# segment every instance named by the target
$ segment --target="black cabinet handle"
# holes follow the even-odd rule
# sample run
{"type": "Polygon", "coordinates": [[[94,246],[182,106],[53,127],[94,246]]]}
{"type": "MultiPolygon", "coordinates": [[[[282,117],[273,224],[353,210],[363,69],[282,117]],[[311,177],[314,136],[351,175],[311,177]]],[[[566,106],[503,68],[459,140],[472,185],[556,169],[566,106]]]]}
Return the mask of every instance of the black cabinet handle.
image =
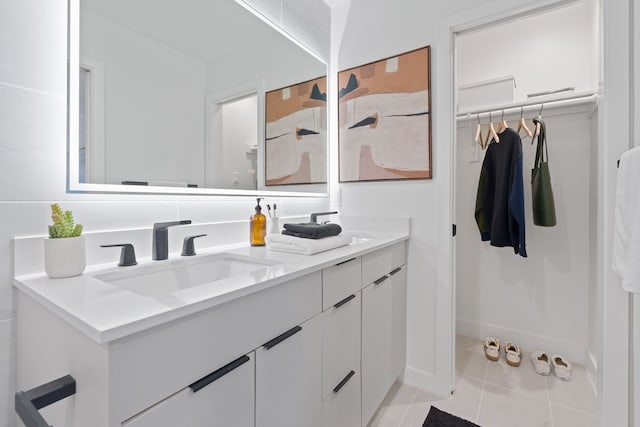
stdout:
{"type": "Polygon", "coordinates": [[[189,385],[189,388],[195,393],[236,369],[250,360],[250,358],[246,355],[243,356],[224,366],[204,377],[189,385]]]}
{"type": "Polygon", "coordinates": [[[393,270],[389,273],[390,276],[394,275],[402,270],[402,269],[403,268],[399,267],[393,270]]]}
{"type": "Polygon", "coordinates": [[[264,344],[263,343],[263,347],[267,350],[268,350],[294,335],[302,330],[302,326],[297,326],[280,335],[264,344]]]}
{"type": "Polygon", "coordinates": [[[338,266],[352,261],[356,259],[355,257],[338,263],[336,264],[334,265],[338,266]]]}
{"type": "Polygon", "coordinates": [[[389,278],[389,277],[390,276],[386,275],[380,278],[375,281],[374,280],[374,285],[377,285],[383,282],[389,278]]]}
{"type": "Polygon", "coordinates": [[[334,393],[338,393],[340,390],[340,389],[344,387],[348,381],[352,378],[355,373],[355,371],[351,370],[347,375],[333,390],[334,393]]]}
{"type": "Polygon", "coordinates": [[[43,408],[72,395],[76,393],[76,383],[74,378],[68,375],[62,377],[27,391],[20,391],[15,394],[15,410],[26,427],[51,427],[37,410],[43,408]]]}
{"type": "Polygon", "coordinates": [[[347,303],[357,297],[355,296],[357,295],[353,294],[340,301],[334,305],[334,308],[338,308],[347,303]]]}

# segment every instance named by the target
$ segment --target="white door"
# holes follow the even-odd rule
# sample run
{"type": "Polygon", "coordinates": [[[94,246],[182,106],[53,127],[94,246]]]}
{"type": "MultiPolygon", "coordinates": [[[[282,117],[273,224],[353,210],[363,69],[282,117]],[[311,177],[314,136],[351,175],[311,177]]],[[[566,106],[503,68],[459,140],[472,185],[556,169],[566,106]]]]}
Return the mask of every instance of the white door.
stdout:
{"type": "Polygon", "coordinates": [[[322,419],[321,378],[321,328],[321,316],[318,315],[298,326],[283,333],[256,350],[256,427],[321,427],[322,419]]]}
{"type": "Polygon", "coordinates": [[[406,265],[393,270],[390,274],[391,286],[391,345],[391,382],[393,383],[395,379],[402,375],[406,364],[406,323],[407,301],[407,278],[406,265]]]}
{"type": "Polygon", "coordinates": [[[391,378],[392,354],[391,348],[392,342],[391,338],[392,332],[392,280],[385,276],[384,280],[380,279],[366,287],[362,291],[362,360],[361,364],[362,380],[362,424],[366,425],[372,417],[388,391],[392,384],[391,378]]]}

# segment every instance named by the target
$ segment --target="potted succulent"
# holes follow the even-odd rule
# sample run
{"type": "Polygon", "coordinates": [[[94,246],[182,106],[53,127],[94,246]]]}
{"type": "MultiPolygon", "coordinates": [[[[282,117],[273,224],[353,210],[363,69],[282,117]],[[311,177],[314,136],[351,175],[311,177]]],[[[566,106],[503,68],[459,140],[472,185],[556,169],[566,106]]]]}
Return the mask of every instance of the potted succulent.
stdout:
{"type": "Polygon", "coordinates": [[[48,226],[49,234],[49,238],[44,240],[45,260],[45,271],[48,276],[52,278],[58,278],[75,276],[81,274],[84,270],[86,266],[85,241],[82,235],[82,225],[76,224],[71,211],[63,211],[58,204],[52,204],[51,207],[53,224],[48,226]]]}

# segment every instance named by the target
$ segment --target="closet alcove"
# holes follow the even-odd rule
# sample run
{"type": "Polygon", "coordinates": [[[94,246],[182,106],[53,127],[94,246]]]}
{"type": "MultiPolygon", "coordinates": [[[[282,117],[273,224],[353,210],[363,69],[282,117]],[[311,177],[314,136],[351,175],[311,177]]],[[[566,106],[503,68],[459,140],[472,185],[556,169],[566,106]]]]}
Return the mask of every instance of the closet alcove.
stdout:
{"type": "MultiPolygon", "coordinates": [[[[481,340],[486,337],[515,342],[526,352],[523,357],[536,350],[562,355],[572,361],[584,375],[574,378],[593,390],[597,388],[597,371],[602,339],[602,292],[596,280],[597,259],[598,75],[598,8],[596,0],[580,0],[454,34],[457,107],[454,172],[456,236],[454,240],[455,267],[456,371],[456,376],[473,374],[465,364],[470,341],[460,337],[477,339],[477,354],[483,354],[481,340]],[[531,191],[531,170],[534,163],[536,147],[522,130],[523,166],[527,259],[514,254],[513,248],[498,248],[481,241],[474,215],[478,182],[485,151],[474,139],[479,119],[482,126],[482,137],[486,139],[490,112],[496,129],[503,118],[515,130],[522,115],[530,129],[534,128],[531,118],[538,117],[541,111],[546,126],[550,169],[555,199],[557,225],[551,228],[533,225],[531,191]]],[[[519,369],[532,367],[524,363],[519,369]]]]}

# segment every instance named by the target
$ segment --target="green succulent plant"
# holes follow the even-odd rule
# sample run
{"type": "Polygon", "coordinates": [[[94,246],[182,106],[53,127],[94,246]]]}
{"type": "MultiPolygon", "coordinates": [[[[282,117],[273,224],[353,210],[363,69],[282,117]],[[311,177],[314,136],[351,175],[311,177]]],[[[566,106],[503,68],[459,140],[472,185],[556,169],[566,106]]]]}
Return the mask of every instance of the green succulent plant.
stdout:
{"type": "Polygon", "coordinates": [[[72,212],[68,210],[64,212],[57,203],[51,205],[53,224],[48,226],[49,234],[49,238],[67,238],[80,236],[82,232],[83,226],[79,224],[75,224],[72,212]]]}

